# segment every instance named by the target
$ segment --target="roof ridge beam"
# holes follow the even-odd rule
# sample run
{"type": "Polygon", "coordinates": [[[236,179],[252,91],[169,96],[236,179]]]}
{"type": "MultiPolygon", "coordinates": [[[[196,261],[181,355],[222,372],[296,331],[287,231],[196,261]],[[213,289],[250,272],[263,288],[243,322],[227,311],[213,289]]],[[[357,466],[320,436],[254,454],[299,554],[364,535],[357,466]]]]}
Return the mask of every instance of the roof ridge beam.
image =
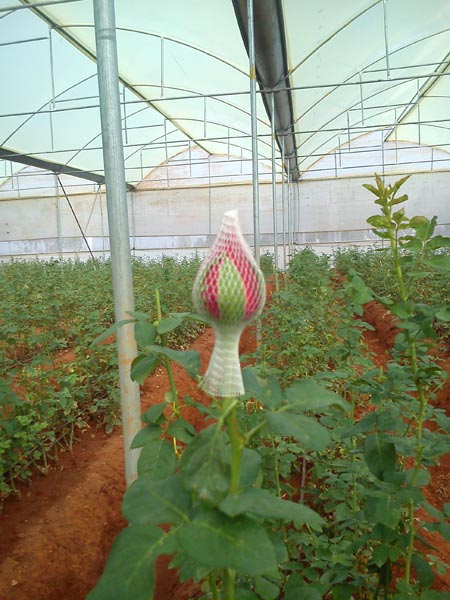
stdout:
{"type": "MultiPolygon", "coordinates": [[[[280,151],[284,144],[285,165],[289,164],[289,171],[293,180],[297,180],[300,175],[297,162],[297,149],[294,128],[294,117],[292,96],[290,88],[286,38],[282,5],[281,0],[258,0],[254,5],[254,25],[256,76],[261,89],[262,96],[266,111],[271,121],[274,120],[276,138],[280,151]],[[272,108],[271,97],[274,93],[274,115],[272,115],[272,108]]],[[[245,47],[248,54],[249,48],[248,39],[247,0],[233,0],[234,9],[245,47]]]]}

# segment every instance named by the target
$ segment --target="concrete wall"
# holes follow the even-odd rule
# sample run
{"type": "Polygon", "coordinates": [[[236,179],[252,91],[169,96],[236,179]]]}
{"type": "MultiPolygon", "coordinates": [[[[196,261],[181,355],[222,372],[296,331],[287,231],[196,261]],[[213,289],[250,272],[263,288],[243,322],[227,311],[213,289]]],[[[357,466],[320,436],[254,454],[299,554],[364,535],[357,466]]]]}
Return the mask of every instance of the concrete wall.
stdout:
{"type": "MultiPolygon", "coordinates": [[[[224,212],[233,208],[239,209],[242,230],[251,244],[253,231],[252,188],[247,184],[210,187],[205,186],[171,189],[150,189],[129,193],[128,198],[131,244],[136,255],[158,255],[172,253],[183,255],[205,250],[218,228],[224,212]]],[[[293,235],[283,235],[282,200],[281,184],[277,186],[278,241],[281,255],[289,253],[289,242],[317,247],[318,251],[331,252],[334,246],[345,244],[374,244],[375,238],[366,224],[367,217],[378,212],[372,195],[361,186],[371,178],[352,177],[344,179],[306,180],[298,185],[298,192],[291,186],[288,218],[288,194],[285,186],[285,229],[290,222],[293,235]]],[[[88,258],[89,253],[69,204],[63,196],[57,198],[48,196],[23,199],[0,199],[0,259],[7,260],[12,257],[27,258],[75,257],[88,258]]],[[[404,186],[405,193],[410,195],[405,209],[409,216],[421,214],[431,217],[437,214],[441,232],[450,233],[450,172],[441,171],[429,173],[415,173],[404,186]]],[[[98,256],[108,255],[108,232],[105,194],[91,194],[72,195],[70,202],[93,253],[98,256]]],[[[260,184],[260,216],[261,252],[273,249],[272,184],[260,184]]],[[[399,175],[385,179],[395,181],[399,175]]]]}

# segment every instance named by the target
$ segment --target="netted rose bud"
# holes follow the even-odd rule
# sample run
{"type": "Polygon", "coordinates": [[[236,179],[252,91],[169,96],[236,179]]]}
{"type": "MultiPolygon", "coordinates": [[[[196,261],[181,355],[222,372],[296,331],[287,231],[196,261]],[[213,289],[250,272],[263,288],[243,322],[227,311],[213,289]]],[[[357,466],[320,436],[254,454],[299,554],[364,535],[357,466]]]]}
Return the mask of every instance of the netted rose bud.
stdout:
{"type": "Polygon", "coordinates": [[[204,377],[202,386],[210,394],[221,397],[242,395],[244,391],[238,352],[240,335],[247,324],[262,311],[265,300],[265,283],[264,278],[243,237],[238,224],[237,211],[225,212],[221,227],[216,238],[197,275],[193,289],[193,302],[198,313],[208,318],[215,332],[215,345],[207,371],[204,377]]]}

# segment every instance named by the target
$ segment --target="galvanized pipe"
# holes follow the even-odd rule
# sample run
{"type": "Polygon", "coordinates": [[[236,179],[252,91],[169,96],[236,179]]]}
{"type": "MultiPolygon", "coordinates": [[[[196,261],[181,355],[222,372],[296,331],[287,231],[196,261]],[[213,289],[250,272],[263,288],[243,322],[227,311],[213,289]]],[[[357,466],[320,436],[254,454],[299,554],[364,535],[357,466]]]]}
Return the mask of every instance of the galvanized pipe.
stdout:
{"type": "Polygon", "coordinates": [[[272,148],[271,162],[272,164],[272,200],[273,222],[273,237],[275,268],[277,271],[279,267],[278,246],[278,229],[277,206],[277,201],[276,184],[277,186],[276,175],[275,149],[276,139],[275,122],[274,111],[275,109],[274,94],[272,91],[271,98],[271,120],[272,148]]]}
{"type": "Polygon", "coordinates": [[[259,193],[258,170],[258,144],[256,96],[256,75],[255,52],[254,27],[253,4],[253,0],[247,0],[248,30],[249,62],[250,88],[251,126],[252,148],[252,177],[253,199],[253,218],[254,240],[254,253],[256,261],[259,265],[260,257],[260,234],[259,211],[259,193]]]}
{"type": "Polygon", "coordinates": [[[285,188],[285,179],[284,175],[285,161],[285,154],[284,135],[282,138],[282,234],[283,256],[283,269],[286,269],[287,265],[286,242],[286,225],[285,188]]]}
{"type": "MultiPolygon", "coordinates": [[[[94,10],[100,107],[106,187],[108,219],[116,322],[129,317],[128,312],[134,310],[134,303],[129,236],[129,231],[121,121],[114,0],[94,0],[94,10]]],[[[117,334],[120,390],[125,461],[125,478],[128,486],[137,476],[137,461],[140,452],[136,449],[130,449],[133,439],[141,427],[139,385],[130,379],[131,362],[135,358],[137,351],[132,323],[119,328],[117,334]]]]}

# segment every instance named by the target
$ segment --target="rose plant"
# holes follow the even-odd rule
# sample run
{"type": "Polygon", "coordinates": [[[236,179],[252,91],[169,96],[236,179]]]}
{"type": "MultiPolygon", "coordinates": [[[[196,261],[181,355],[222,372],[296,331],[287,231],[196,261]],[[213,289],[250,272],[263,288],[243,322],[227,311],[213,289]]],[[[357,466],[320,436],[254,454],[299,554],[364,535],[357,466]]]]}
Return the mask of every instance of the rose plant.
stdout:
{"type": "Polygon", "coordinates": [[[180,578],[191,577],[202,585],[204,599],[239,600],[275,599],[284,591],[286,600],[297,598],[298,581],[286,581],[291,569],[286,530],[320,532],[324,523],[322,517],[304,503],[285,499],[280,488],[273,489],[265,477],[265,439],[271,442],[289,438],[306,451],[322,452],[332,444],[330,435],[315,414],[348,408],[344,400],[312,379],[304,379],[282,389],[275,376],[262,377],[257,368],[246,368],[242,381],[237,354],[239,336],[244,326],[262,310],[265,294],[263,278],[239,230],[235,214],[227,213],[216,241],[200,269],[194,287],[194,303],[202,318],[212,325],[216,334],[216,347],[204,379],[195,372],[198,365],[192,355],[160,346],[162,334],[193,314],[172,315],[155,323],[138,321],[140,336],[140,353],[133,366],[141,381],[151,372],[164,356],[184,365],[210,395],[211,405],[198,407],[214,421],[198,433],[180,417],[172,390],[167,397],[174,410],[167,411],[168,402],[153,406],[142,416],[145,426],[136,436],[132,446],[142,448],[138,466],[138,479],[128,488],[123,501],[123,513],[129,524],[115,540],[103,575],[89,595],[88,600],[115,599],[150,600],[154,595],[154,562],[160,554],[173,554],[172,565],[179,568],[180,578]]]}

